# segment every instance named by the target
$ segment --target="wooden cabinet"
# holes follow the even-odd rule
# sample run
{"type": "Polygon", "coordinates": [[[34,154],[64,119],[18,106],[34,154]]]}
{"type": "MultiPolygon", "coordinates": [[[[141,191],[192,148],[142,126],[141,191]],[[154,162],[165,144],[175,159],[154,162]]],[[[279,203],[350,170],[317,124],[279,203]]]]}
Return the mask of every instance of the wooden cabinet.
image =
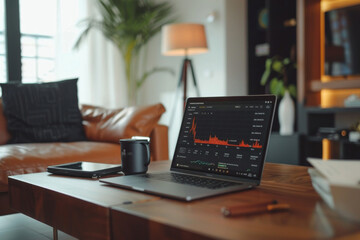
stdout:
{"type": "Polygon", "coordinates": [[[292,136],[281,136],[277,133],[279,129],[276,113],[272,136],[269,148],[269,161],[282,163],[299,164],[306,164],[306,157],[317,157],[322,158],[328,152],[337,153],[330,156],[341,158],[359,158],[358,151],[360,144],[344,140],[325,142],[322,138],[317,136],[318,128],[323,127],[339,128],[339,116],[348,118],[348,122],[340,127],[348,128],[358,120],[360,120],[360,108],[344,108],[344,100],[352,94],[357,94],[360,98],[360,76],[332,77],[324,75],[325,42],[324,15],[326,11],[360,4],[360,0],[248,0],[248,64],[249,68],[248,89],[249,94],[260,94],[268,92],[266,88],[260,85],[260,80],[265,68],[266,59],[275,55],[286,57],[290,55],[292,46],[296,46],[297,74],[292,80],[296,82],[297,92],[296,133],[292,136]],[[287,160],[289,149],[296,155],[296,159],[287,160]],[[290,26],[285,24],[292,19],[296,20],[295,25],[290,26]]]}
{"type": "Polygon", "coordinates": [[[288,136],[282,136],[277,133],[273,133],[270,138],[267,155],[266,162],[279,163],[295,165],[305,165],[307,164],[302,162],[304,162],[304,152],[301,150],[303,149],[301,145],[303,142],[302,140],[303,136],[298,133],[288,136]]]}
{"type": "Polygon", "coordinates": [[[341,127],[348,128],[358,120],[360,120],[360,108],[348,108],[344,107],[344,100],[352,94],[360,95],[360,76],[344,76],[336,77],[326,76],[324,71],[325,47],[325,31],[324,26],[325,12],[331,10],[360,4],[360,0],[297,0],[297,58],[298,70],[297,75],[298,97],[298,127],[300,134],[305,134],[304,143],[304,149],[305,155],[310,157],[337,158],[359,158],[359,143],[352,143],[345,139],[327,141],[326,139],[318,137],[316,133],[320,127],[327,127],[340,128],[338,122],[340,116],[347,119],[349,122],[341,127]]]}
{"type": "Polygon", "coordinates": [[[360,4],[360,0],[297,0],[297,56],[298,70],[297,74],[298,98],[298,102],[305,106],[313,106],[325,108],[338,107],[344,107],[343,101],[350,95],[353,94],[360,96],[360,76],[347,76],[333,77],[324,75],[325,42],[324,15],[326,11],[360,4]]]}
{"type": "MultiPolygon", "coordinates": [[[[350,142],[347,135],[348,133],[349,126],[354,125],[358,119],[360,121],[360,108],[328,108],[308,107],[303,109],[303,111],[299,120],[299,133],[304,136],[303,139],[303,152],[305,157],[314,157],[326,159],[360,159],[360,142],[350,142]],[[329,130],[333,130],[337,129],[339,131],[343,129],[346,130],[343,137],[341,132],[338,134],[324,134],[323,136],[319,135],[319,128],[328,128],[329,130]]],[[[303,159],[302,162],[305,163],[306,159],[303,159]]]]}

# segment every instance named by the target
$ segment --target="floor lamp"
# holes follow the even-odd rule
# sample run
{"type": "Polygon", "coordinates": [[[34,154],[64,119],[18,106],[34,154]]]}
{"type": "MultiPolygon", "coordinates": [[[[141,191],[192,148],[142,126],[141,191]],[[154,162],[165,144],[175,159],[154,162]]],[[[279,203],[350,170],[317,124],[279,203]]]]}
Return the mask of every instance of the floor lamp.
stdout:
{"type": "Polygon", "coordinates": [[[190,23],[186,23],[184,24],[171,24],[165,25],[162,29],[162,54],[166,56],[184,56],[182,66],[180,72],[180,76],[174,101],[170,123],[172,123],[173,118],[175,110],[176,101],[182,85],[183,87],[183,105],[185,109],[187,94],[187,82],[188,68],[190,69],[193,80],[193,83],[196,90],[198,96],[200,96],[200,93],[198,85],[196,81],[195,72],[192,61],[187,56],[204,53],[208,51],[207,43],[204,25],[200,24],[190,23]]]}

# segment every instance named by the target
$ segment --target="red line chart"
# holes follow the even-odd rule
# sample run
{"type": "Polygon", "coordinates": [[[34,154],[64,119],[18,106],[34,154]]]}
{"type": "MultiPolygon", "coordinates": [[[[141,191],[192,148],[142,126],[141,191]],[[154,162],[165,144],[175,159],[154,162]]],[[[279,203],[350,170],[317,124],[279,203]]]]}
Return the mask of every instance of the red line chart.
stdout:
{"type": "Polygon", "coordinates": [[[196,118],[194,117],[192,122],[192,126],[189,132],[193,134],[193,137],[194,143],[208,144],[219,145],[236,147],[253,148],[262,148],[262,144],[261,146],[258,141],[252,144],[245,143],[244,140],[241,140],[239,144],[232,144],[227,140],[223,140],[219,139],[216,135],[212,136],[211,133],[208,138],[209,139],[200,139],[196,138],[196,129],[197,125],[196,122],[196,118]]]}

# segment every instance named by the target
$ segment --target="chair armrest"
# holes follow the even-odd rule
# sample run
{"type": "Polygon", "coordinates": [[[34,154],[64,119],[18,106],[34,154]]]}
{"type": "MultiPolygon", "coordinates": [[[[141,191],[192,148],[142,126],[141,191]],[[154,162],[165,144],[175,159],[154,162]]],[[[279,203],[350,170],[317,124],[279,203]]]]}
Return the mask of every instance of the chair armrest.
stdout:
{"type": "Polygon", "coordinates": [[[153,130],[150,135],[151,142],[150,143],[150,148],[152,157],[151,161],[164,160],[168,160],[169,158],[168,143],[168,126],[157,124],[153,130]]]}

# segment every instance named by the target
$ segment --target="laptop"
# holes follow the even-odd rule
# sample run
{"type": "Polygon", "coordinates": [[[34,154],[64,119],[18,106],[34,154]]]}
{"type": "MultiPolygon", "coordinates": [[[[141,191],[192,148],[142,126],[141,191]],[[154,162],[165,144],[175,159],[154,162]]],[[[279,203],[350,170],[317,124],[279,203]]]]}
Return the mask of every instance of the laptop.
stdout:
{"type": "Polygon", "coordinates": [[[186,105],[180,130],[170,170],[166,172],[131,175],[102,179],[100,181],[114,186],[185,201],[189,201],[222,194],[254,188],[260,184],[270,134],[273,120],[276,99],[275,95],[255,95],[253,96],[227,97],[210,97],[188,98],[186,105]]]}

